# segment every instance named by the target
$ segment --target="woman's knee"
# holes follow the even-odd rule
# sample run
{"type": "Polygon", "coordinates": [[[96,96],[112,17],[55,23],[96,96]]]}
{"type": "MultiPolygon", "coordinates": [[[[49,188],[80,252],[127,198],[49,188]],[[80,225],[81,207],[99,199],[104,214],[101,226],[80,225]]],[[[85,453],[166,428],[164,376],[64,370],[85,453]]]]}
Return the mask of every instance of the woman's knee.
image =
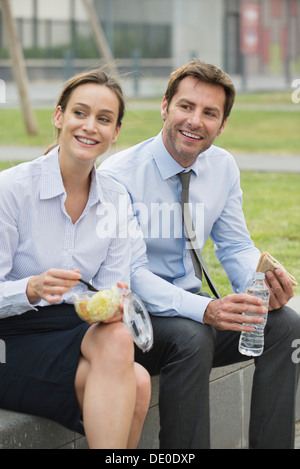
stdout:
{"type": "Polygon", "coordinates": [[[111,364],[116,363],[123,364],[133,363],[134,359],[134,346],[132,338],[126,326],[121,321],[116,323],[95,325],[90,327],[85,336],[82,345],[82,355],[90,362],[99,362],[111,364]]]}

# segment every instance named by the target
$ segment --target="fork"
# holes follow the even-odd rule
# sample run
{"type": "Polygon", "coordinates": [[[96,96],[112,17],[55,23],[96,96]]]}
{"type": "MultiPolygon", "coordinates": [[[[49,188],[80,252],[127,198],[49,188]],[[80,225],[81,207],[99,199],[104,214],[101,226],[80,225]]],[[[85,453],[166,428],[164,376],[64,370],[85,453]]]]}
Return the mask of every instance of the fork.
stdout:
{"type": "Polygon", "coordinates": [[[79,279],[79,281],[87,286],[89,290],[94,292],[98,292],[100,290],[97,290],[94,286],[82,279],[79,279]]]}

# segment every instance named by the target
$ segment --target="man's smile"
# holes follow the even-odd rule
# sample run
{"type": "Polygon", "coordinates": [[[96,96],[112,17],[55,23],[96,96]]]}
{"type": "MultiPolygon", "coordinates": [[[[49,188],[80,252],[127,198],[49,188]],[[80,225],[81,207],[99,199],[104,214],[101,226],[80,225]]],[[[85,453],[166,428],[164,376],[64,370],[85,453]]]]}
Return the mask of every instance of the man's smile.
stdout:
{"type": "Polygon", "coordinates": [[[196,140],[200,140],[204,138],[197,134],[196,134],[186,131],[180,131],[180,133],[186,137],[191,138],[196,140]]]}

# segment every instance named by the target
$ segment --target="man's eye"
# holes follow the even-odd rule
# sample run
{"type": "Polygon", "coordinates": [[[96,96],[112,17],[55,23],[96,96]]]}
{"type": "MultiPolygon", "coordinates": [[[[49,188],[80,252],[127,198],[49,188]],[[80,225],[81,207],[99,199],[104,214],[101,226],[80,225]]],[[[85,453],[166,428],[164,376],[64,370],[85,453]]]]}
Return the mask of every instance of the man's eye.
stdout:
{"type": "Polygon", "coordinates": [[[207,115],[210,117],[216,117],[216,116],[213,112],[207,111],[206,114],[207,115]]]}

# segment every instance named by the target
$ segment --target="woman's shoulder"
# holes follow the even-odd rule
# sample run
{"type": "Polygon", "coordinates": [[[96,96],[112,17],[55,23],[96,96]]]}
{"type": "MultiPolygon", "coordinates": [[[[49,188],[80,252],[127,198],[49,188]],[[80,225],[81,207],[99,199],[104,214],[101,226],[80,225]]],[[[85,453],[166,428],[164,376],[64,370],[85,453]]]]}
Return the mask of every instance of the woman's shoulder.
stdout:
{"type": "Polygon", "coordinates": [[[41,156],[33,160],[17,164],[0,172],[0,177],[3,181],[7,181],[16,182],[34,175],[40,171],[41,163],[45,156],[41,156]]]}

